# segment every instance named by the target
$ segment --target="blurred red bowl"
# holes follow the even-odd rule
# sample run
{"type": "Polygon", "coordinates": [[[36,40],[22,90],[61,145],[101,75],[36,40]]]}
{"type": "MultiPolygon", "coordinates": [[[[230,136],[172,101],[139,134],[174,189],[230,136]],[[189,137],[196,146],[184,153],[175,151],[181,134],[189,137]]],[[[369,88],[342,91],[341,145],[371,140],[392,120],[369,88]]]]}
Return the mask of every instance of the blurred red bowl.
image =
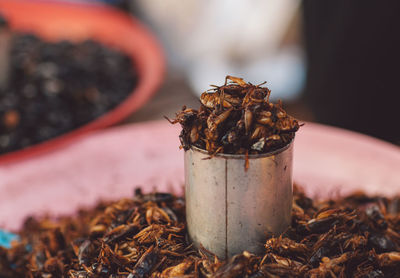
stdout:
{"type": "Polygon", "coordinates": [[[163,80],[165,65],[165,60],[160,45],[151,33],[137,20],[123,13],[103,5],[88,3],[72,3],[52,1],[15,0],[9,1],[0,0],[0,11],[8,20],[13,30],[32,32],[49,41],[55,41],[65,39],[72,41],[80,41],[90,38],[121,50],[131,57],[140,77],[138,83],[128,97],[118,106],[102,116],[79,128],[60,136],[24,149],[8,153],[0,156],[0,163],[7,163],[44,153],[76,140],[82,135],[91,131],[107,127],[119,122],[143,105],[152,96],[163,80]]]}

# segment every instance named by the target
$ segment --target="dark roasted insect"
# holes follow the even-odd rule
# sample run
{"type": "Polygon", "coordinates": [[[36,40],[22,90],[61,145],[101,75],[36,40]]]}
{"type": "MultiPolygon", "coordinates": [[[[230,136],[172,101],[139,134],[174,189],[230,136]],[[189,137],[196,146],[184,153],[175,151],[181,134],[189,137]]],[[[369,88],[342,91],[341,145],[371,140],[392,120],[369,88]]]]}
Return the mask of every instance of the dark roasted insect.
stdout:
{"type": "Polygon", "coordinates": [[[298,121],[286,113],[283,109],[281,103],[275,104],[269,102],[270,89],[245,82],[242,78],[227,76],[224,85],[214,87],[200,96],[201,105],[198,110],[183,108],[173,120],[167,119],[171,124],[180,123],[182,127],[182,131],[180,135],[181,147],[187,150],[192,146],[207,150],[211,156],[217,153],[238,154],[251,154],[266,153],[280,148],[290,143],[299,127],[298,121]]]}
{"type": "MultiPolygon", "coordinates": [[[[44,141],[63,134],[71,130],[76,129],[113,109],[125,99],[137,84],[138,78],[137,71],[129,56],[116,49],[104,45],[92,40],[77,42],[62,40],[56,41],[47,41],[31,33],[21,33],[11,30],[3,31],[5,21],[0,14],[1,51],[8,59],[8,70],[2,69],[1,72],[8,72],[7,82],[1,82],[0,91],[0,154],[18,150],[44,141]]],[[[0,80],[4,79],[5,74],[1,74],[0,80]]],[[[2,68],[6,66],[2,63],[2,68]]]]}

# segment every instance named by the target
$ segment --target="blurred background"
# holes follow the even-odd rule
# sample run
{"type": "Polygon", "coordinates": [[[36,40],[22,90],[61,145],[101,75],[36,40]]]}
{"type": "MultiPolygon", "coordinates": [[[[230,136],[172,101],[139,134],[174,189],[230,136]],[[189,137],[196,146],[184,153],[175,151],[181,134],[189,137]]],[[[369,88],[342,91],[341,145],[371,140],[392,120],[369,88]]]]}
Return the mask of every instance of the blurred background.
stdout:
{"type": "MultiPolygon", "coordinates": [[[[176,95],[167,106],[177,110],[184,104],[191,106],[198,106],[197,97],[208,88],[210,84],[221,84],[227,74],[241,77],[250,82],[255,84],[267,81],[267,85],[272,91],[272,100],[283,99],[288,108],[304,119],[312,119],[309,112],[299,101],[305,82],[305,76],[306,72],[301,30],[302,22],[301,18],[300,1],[287,0],[281,1],[217,1],[187,1],[183,4],[178,1],[154,1],[150,2],[141,0],[128,2],[134,14],[150,25],[162,42],[166,53],[168,64],[167,80],[156,98],[161,98],[163,94],[167,96],[176,95]]],[[[132,117],[133,121],[139,117],[140,111],[132,117]]],[[[171,115],[172,110],[166,115],[171,115]]]]}
{"type": "Polygon", "coordinates": [[[208,84],[220,84],[226,74],[241,76],[253,83],[266,81],[272,92],[273,100],[282,99],[289,112],[302,120],[319,122],[356,131],[399,144],[400,140],[398,97],[398,66],[400,62],[400,38],[397,33],[400,26],[400,20],[397,15],[400,10],[400,4],[393,0],[380,5],[375,1],[319,1],[315,0],[229,1],[166,1],[113,1],[112,3],[137,16],[150,25],[162,42],[167,55],[168,69],[166,81],[154,100],[129,119],[136,122],[147,118],[152,110],[152,119],[159,118],[163,114],[170,115],[183,104],[196,105],[196,96],[206,89],[208,84]],[[162,111],[165,106],[171,110],[162,111]]]}
{"type": "MultiPolygon", "coordinates": [[[[167,67],[165,78],[152,99],[124,119],[123,123],[159,120],[165,115],[171,117],[184,105],[198,108],[198,96],[212,84],[221,84],[227,74],[241,77],[254,84],[266,81],[272,92],[273,102],[281,98],[288,112],[303,121],[312,121],[344,128],[370,135],[396,144],[400,143],[398,96],[398,65],[400,61],[400,38],[397,33],[400,21],[398,15],[400,4],[394,1],[379,5],[374,1],[332,1],[321,3],[315,0],[296,0],[246,1],[242,0],[202,1],[195,0],[181,1],[110,0],[96,1],[92,0],[84,3],[104,5],[125,17],[135,18],[148,26],[160,43],[166,58],[167,67]]],[[[138,73],[127,65],[129,58],[111,49],[106,49],[92,41],[76,46],[63,42],[54,45],[50,45],[28,36],[18,38],[9,31],[6,13],[0,32],[1,65],[0,70],[0,149],[17,150],[58,136],[92,121],[119,105],[138,82],[138,73]],[[32,141],[25,140],[44,118],[46,123],[32,141]],[[73,61],[68,69],[69,73],[63,77],[62,67],[57,64],[56,60],[65,66],[65,61],[73,61]],[[31,104],[31,98],[44,94],[40,103],[31,104]],[[69,80],[72,75],[86,81],[75,82],[76,78],[69,80]],[[25,131],[21,133],[15,128],[24,125],[25,131]],[[69,110],[76,110],[75,116],[69,116],[69,110]],[[36,120],[28,113],[37,113],[36,120]],[[22,143],[10,146],[20,139],[22,143]]],[[[84,1],[73,0],[64,2],[80,3],[84,1]]]]}

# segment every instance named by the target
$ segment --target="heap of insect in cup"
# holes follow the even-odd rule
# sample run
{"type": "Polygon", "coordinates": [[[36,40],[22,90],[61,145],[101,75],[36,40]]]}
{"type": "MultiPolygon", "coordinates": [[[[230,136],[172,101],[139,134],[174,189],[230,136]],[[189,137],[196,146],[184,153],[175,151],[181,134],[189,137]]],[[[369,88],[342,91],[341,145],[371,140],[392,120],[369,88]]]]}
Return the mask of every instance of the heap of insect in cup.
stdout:
{"type": "Polygon", "coordinates": [[[280,101],[276,104],[269,101],[270,91],[267,87],[263,87],[264,83],[257,85],[245,82],[242,78],[227,76],[223,86],[215,86],[200,96],[201,107],[197,110],[184,107],[177,113],[174,121],[167,118],[172,124],[181,123],[182,129],[180,136],[181,146],[186,150],[193,146],[206,150],[211,156],[218,153],[231,154],[258,154],[267,153],[278,149],[290,143],[299,127],[298,121],[285,112],[280,101]]]}
{"type": "Polygon", "coordinates": [[[399,277],[400,261],[400,198],[370,197],[360,193],[334,200],[318,201],[309,198],[295,186],[291,226],[281,237],[266,239],[264,252],[259,257],[246,251],[223,262],[203,249],[197,250],[186,240],[185,203],[184,198],[162,193],[144,195],[137,191],[135,197],[123,199],[110,204],[100,204],[93,209],[82,211],[76,216],[64,217],[57,220],[29,218],[19,233],[20,242],[12,244],[11,250],[0,247],[0,278],[21,277],[87,277],[123,277],[127,278],[146,277],[247,277],[251,278],[262,277],[355,277],[360,278],[399,277]]]}

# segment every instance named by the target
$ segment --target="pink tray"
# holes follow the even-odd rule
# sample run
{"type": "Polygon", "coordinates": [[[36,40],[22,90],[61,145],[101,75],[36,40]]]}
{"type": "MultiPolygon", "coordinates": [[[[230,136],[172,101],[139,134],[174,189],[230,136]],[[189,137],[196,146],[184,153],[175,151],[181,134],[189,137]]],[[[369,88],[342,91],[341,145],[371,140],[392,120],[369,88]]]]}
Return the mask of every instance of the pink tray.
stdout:
{"type": "Polygon", "coordinates": [[[91,38],[120,49],[130,56],[136,66],[139,76],[139,82],[126,100],[114,109],[93,121],[75,130],[55,138],[22,150],[0,155],[0,164],[27,158],[58,148],[63,145],[77,140],[82,134],[112,125],[122,120],[143,105],[154,93],[163,79],[165,63],[161,48],[156,40],[140,22],[119,11],[98,4],[78,3],[72,3],[53,1],[16,0],[8,1],[0,0],[0,11],[9,21],[14,30],[33,32],[48,40],[55,40],[66,39],[74,41],[78,41],[91,38]]]}
{"type": "MultiPolygon", "coordinates": [[[[78,142],[68,145],[64,149],[20,162],[0,166],[0,228],[16,229],[27,215],[49,212],[53,214],[71,213],[81,206],[89,206],[94,204],[100,199],[113,199],[132,196],[135,187],[142,186],[145,191],[160,190],[181,194],[184,180],[183,167],[183,151],[178,149],[179,126],[173,126],[165,121],[158,121],[124,126],[96,132],[83,138],[78,142]]],[[[307,123],[298,133],[295,140],[294,161],[294,181],[305,187],[307,193],[313,196],[325,197],[348,193],[355,190],[363,190],[370,194],[380,194],[387,195],[400,194],[400,148],[390,144],[367,136],[336,128],[311,123],[307,123]]]]}

